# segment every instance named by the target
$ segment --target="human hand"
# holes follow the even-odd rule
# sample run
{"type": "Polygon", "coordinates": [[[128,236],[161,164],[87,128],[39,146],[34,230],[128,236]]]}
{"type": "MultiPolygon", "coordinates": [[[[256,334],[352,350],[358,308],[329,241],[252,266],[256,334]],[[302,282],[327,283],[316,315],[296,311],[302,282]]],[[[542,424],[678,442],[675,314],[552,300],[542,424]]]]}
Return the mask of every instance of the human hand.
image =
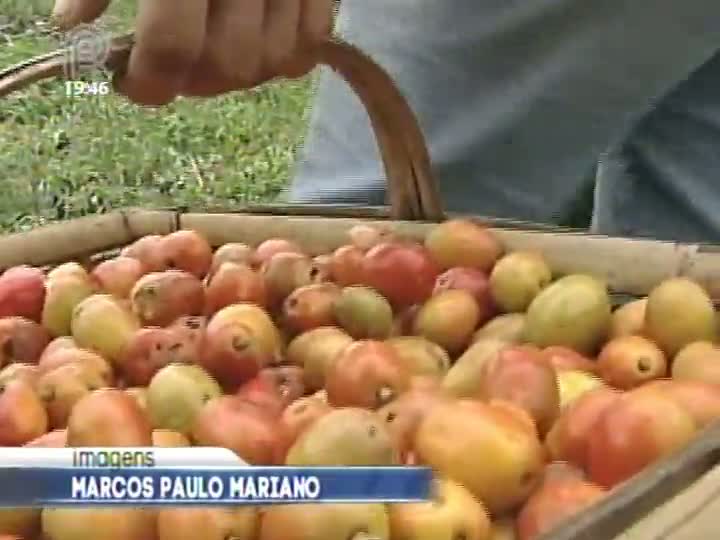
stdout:
{"type": "MultiPolygon", "coordinates": [[[[239,89],[249,88],[279,76],[293,78],[303,76],[316,65],[311,48],[327,38],[331,31],[333,0],[138,0],[134,46],[125,72],[116,76],[115,85],[117,90],[138,104],[157,106],[169,103],[179,95],[192,96],[212,96],[239,89]]],[[[55,0],[53,17],[59,28],[68,30],[82,23],[92,22],[106,10],[112,0],[55,0]]]]}

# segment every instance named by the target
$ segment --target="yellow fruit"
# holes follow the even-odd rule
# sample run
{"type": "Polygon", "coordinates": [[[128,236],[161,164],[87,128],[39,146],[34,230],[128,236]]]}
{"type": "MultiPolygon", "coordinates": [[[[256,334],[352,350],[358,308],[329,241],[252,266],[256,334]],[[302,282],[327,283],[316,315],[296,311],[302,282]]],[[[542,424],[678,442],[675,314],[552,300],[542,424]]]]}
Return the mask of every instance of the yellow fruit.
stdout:
{"type": "Polygon", "coordinates": [[[532,301],[542,289],[549,285],[552,279],[552,272],[543,257],[539,253],[519,251],[506,255],[497,262],[491,273],[489,282],[493,299],[501,310],[508,313],[525,311],[532,301]]]}
{"type": "Polygon", "coordinates": [[[615,310],[612,315],[611,324],[609,335],[609,339],[629,335],[642,335],[644,331],[645,319],[645,314],[647,303],[647,298],[641,298],[627,303],[615,310]]]}
{"type": "Polygon", "coordinates": [[[585,371],[577,370],[562,370],[557,372],[557,376],[560,393],[560,408],[564,408],[586,392],[595,388],[606,386],[603,380],[596,376],[585,371]]]}
{"type": "Polygon", "coordinates": [[[458,352],[467,346],[479,321],[480,311],[478,304],[474,297],[468,291],[457,289],[450,289],[435,294],[422,306],[416,316],[413,326],[414,334],[421,336],[439,345],[452,354],[458,352]]]}
{"type": "Polygon", "coordinates": [[[707,383],[720,384],[720,349],[710,342],[704,341],[697,341],[689,344],[682,348],[676,355],[673,361],[671,372],[673,379],[680,380],[697,381],[707,383]]]}
{"type": "Polygon", "coordinates": [[[72,314],[76,306],[83,300],[96,292],[88,278],[73,274],[61,274],[46,282],[46,292],[42,314],[42,324],[53,337],[68,336],[71,331],[72,314]]]}
{"type": "Polygon", "coordinates": [[[532,421],[518,409],[504,402],[498,402],[487,404],[478,400],[458,400],[438,403],[430,409],[421,421],[415,437],[415,452],[420,462],[432,467],[435,471],[463,485],[494,514],[510,511],[523,502],[531,493],[542,473],[545,455],[532,421]]]}
{"type": "Polygon", "coordinates": [[[97,294],[88,297],[78,304],[74,310],[71,324],[72,336],[79,347],[86,348],[97,352],[110,361],[114,362],[119,359],[127,344],[136,331],[140,328],[140,323],[128,306],[117,300],[113,296],[104,294],[97,294]]]}
{"type": "Polygon", "coordinates": [[[684,346],[695,341],[714,341],[717,335],[716,316],[712,302],[706,291],[698,284],[686,278],[672,278],[664,281],[652,290],[648,296],[645,317],[646,334],[657,343],[669,357],[673,357],[684,346]]]}
{"type": "Polygon", "coordinates": [[[390,527],[394,537],[412,540],[456,540],[460,538],[464,540],[487,540],[490,533],[490,517],[483,503],[477,499],[462,485],[447,479],[437,479],[434,483],[436,493],[432,501],[418,503],[389,505],[390,527]]]}
{"type": "Polygon", "coordinates": [[[525,322],[526,317],[524,313],[510,313],[497,316],[492,319],[485,324],[474,333],[471,341],[474,343],[481,340],[489,338],[500,339],[513,344],[521,344],[523,341],[525,322]]]}
{"type": "Polygon", "coordinates": [[[425,338],[417,336],[397,336],[385,341],[392,346],[399,358],[410,372],[414,375],[442,378],[447,373],[451,362],[450,357],[446,351],[439,345],[425,338]]]}
{"type": "Polygon", "coordinates": [[[264,309],[254,304],[248,303],[231,304],[225,307],[216,313],[213,317],[213,322],[219,323],[222,321],[235,321],[247,325],[258,339],[263,350],[270,356],[279,356],[283,345],[282,338],[278,329],[271,317],[264,309]]]}

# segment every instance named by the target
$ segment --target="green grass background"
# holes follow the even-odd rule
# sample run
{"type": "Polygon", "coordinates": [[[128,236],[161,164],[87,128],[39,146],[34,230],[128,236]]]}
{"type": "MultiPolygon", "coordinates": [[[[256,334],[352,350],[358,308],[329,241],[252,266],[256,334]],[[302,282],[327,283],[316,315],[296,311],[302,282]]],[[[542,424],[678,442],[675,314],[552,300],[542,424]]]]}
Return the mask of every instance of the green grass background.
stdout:
{"type": "MultiPolygon", "coordinates": [[[[2,101],[0,116],[0,230],[21,230],[48,222],[126,206],[230,205],[273,200],[284,186],[290,174],[296,150],[305,132],[311,82],[309,77],[298,81],[281,81],[253,90],[207,100],[182,100],[157,110],[140,108],[117,96],[67,97],[62,80],[37,84],[2,101]]],[[[53,0],[0,0],[0,68],[58,47],[64,38],[52,32],[48,22],[53,0]]],[[[114,0],[109,13],[100,21],[108,31],[121,32],[131,29],[136,0],[114,0]]]]}

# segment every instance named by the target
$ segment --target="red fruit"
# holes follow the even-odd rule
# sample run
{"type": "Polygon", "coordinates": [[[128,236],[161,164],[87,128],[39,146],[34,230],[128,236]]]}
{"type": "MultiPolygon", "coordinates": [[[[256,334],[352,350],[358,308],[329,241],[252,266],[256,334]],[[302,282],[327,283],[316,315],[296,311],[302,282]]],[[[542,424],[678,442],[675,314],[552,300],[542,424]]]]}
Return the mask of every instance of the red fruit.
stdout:
{"type": "Polygon", "coordinates": [[[23,445],[23,446],[28,447],[60,448],[66,447],[67,437],[67,433],[65,429],[57,429],[44,434],[34,439],[23,445]]]}
{"type": "Polygon", "coordinates": [[[159,247],[163,239],[161,235],[147,235],[135,241],[135,242],[121,250],[120,257],[130,257],[139,260],[142,264],[145,272],[160,272],[169,268],[163,260],[159,247]]]}
{"type": "Polygon", "coordinates": [[[283,320],[287,328],[293,332],[299,333],[323,326],[332,326],[336,324],[334,306],[336,299],[340,296],[341,290],[336,284],[327,282],[308,285],[299,288],[292,292],[285,300],[283,304],[283,320]]]}
{"type": "Polygon", "coordinates": [[[205,313],[211,315],[228,305],[236,303],[249,302],[265,307],[267,303],[265,283],[262,276],[246,264],[230,262],[226,262],[221,264],[215,272],[206,282],[205,297],[205,313]]]}
{"type": "Polygon", "coordinates": [[[460,289],[468,291],[477,299],[480,310],[480,320],[479,324],[483,324],[495,315],[497,310],[490,291],[489,280],[485,273],[475,268],[467,267],[455,267],[447,270],[438,276],[435,284],[434,293],[450,289],[460,289]]]}
{"type": "Polygon", "coordinates": [[[544,435],[550,428],[560,412],[560,397],[556,372],[543,358],[539,349],[531,346],[511,346],[500,351],[485,362],[481,369],[479,396],[486,400],[502,400],[510,402],[527,411],[533,419],[540,435],[544,435]]]}
{"type": "Polygon", "coordinates": [[[585,470],[588,464],[589,438],[605,411],[623,394],[617,390],[603,387],[587,391],[570,404],[563,412],[548,433],[546,439],[546,445],[553,460],[569,462],[585,470]]]}
{"type": "Polygon", "coordinates": [[[17,316],[0,318],[0,367],[13,363],[25,363],[36,364],[44,350],[51,340],[49,333],[39,324],[29,319],[17,316]]]}
{"type": "Polygon", "coordinates": [[[193,343],[176,328],[149,327],[139,329],[130,340],[118,363],[126,383],[130,386],[147,386],[155,373],[170,363],[194,363],[199,353],[198,343],[193,343]]]}
{"type": "Polygon", "coordinates": [[[522,508],[517,518],[516,527],[518,540],[534,540],[553,529],[563,521],[581,512],[605,496],[608,492],[603,488],[580,477],[569,475],[564,475],[546,478],[539,487],[530,497],[522,508]]]}
{"type": "Polygon", "coordinates": [[[196,418],[191,435],[195,446],[210,446],[228,448],[251,465],[279,465],[285,438],[283,436],[278,419],[255,404],[234,396],[223,396],[212,400],[205,405],[196,418]]]}
{"type": "Polygon", "coordinates": [[[8,382],[0,386],[0,446],[20,446],[38,437],[47,431],[48,425],[48,417],[43,403],[33,388],[25,381],[17,379],[8,382]]]}
{"type": "Polygon", "coordinates": [[[294,366],[283,366],[272,368],[266,368],[260,371],[257,376],[241,386],[237,392],[237,396],[260,405],[268,411],[279,415],[289,404],[303,396],[305,392],[302,368],[294,366]]]}
{"type": "Polygon", "coordinates": [[[543,483],[568,480],[587,480],[587,477],[584,471],[580,468],[570,463],[562,461],[552,461],[545,466],[540,484],[538,486],[538,490],[543,483]]]}
{"type": "Polygon", "coordinates": [[[697,430],[696,425],[691,415],[671,398],[658,392],[637,391],[627,393],[610,405],[589,434],[588,471],[591,480],[602,486],[610,488],[626,480],[660,459],[678,451],[693,439],[697,430]]]}
{"type": "Polygon", "coordinates": [[[288,253],[305,254],[298,244],[292,241],[280,238],[271,238],[260,243],[255,250],[253,260],[254,266],[260,266],[267,262],[277,253],[288,253]]]}
{"type": "Polygon", "coordinates": [[[207,318],[202,316],[181,316],[168,327],[178,332],[182,337],[182,339],[192,344],[195,348],[199,349],[203,343],[207,326],[207,318]]]}
{"type": "Polygon", "coordinates": [[[363,265],[364,263],[364,251],[353,245],[343,245],[336,249],[331,257],[330,266],[330,273],[334,281],[342,286],[356,285],[364,283],[363,265]]]}
{"type": "Polygon", "coordinates": [[[557,370],[580,370],[595,374],[597,371],[597,366],[595,362],[572,349],[561,346],[549,346],[542,350],[542,354],[546,361],[552,365],[557,370]]]}
{"type": "Polygon", "coordinates": [[[119,298],[127,298],[134,285],[142,276],[145,272],[142,262],[138,259],[126,256],[121,256],[102,262],[91,271],[90,276],[94,285],[103,291],[119,298]]]}
{"type": "Polygon", "coordinates": [[[376,409],[390,402],[410,386],[411,376],[393,348],[386,343],[372,340],[361,340],[351,344],[341,352],[326,374],[325,385],[329,403],[336,407],[354,407],[376,409]]]}
{"type": "Polygon", "coordinates": [[[41,270],[30,266],[18,266],[9,269],[0,276],[0,317],[21,316],[40,323],[45,297],[45,276],[41,270]]]}
{"type": "Polygon", "coordinates": [[[169,270],[162,272],[151,273],[144,276],[135,284],[130,295],[133,310],[146,326],[167,326],[181,316],[203,314],[205,300],[204,289],[200,280],[192,274],[182,270],[169,270]]]}
{"type": "Polygon", "coordinates": [[[71,411],[67,426],[67,445],[73,447],[99,447],[106,446],[129,447],[152,447],[152,427],[136,398],[121,389],[100,389],[87,394],[77,402],[71,411]]]}
{"type": "Polygon", "coordinates": [[[275,358],[269,355],[261,340],[262,338],[254,333],[252,328],[248,325],[237,321],[225,321],[213,319],[207,325],[204,343],[198,360],[199,364],[218,380],[224,388],[231,390],[236,389],[245,382],[255,377],[261,369],[269,366],[275,362],[275,358]]]}
{"type": "Polygon", "coordinates": [[[186,271],[201,279],[206,275],[211,266],[213,258],[213,251],[207,240],[197,232],[192,230],[180,230],[164,236],[158,246],[160,255],[166,267],[186,271]]]}
{"type": "Polygon", "coordinates": [[[366,253],[363,262],[363,271],[366,284],[376,289],[392,303],[397,306],[409,306],[415,304],[422,303],[431,296],[439,273],[439,268],[432,260],[427,250],[420,245],[408,242],[381,243],[366,253]]]}
{"type": "Polygon", "coordinates": [[[687,411],[693,418],[699,428],[703,428],[720,418],[720,385],[698,381],[666,379],[661,379],[647,383],[634,391],[657,391],[673,400],[687,411]]]}

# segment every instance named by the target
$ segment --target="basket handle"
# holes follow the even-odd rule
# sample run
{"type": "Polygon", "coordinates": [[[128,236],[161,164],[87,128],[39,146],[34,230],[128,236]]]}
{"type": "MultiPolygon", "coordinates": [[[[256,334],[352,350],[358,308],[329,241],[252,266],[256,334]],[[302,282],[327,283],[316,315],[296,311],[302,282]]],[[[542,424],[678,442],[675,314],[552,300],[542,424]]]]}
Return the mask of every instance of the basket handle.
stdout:
{"type": "MultiPolygon", "coordinates": [[[[370,119],[382,158],[387,179],[391,218],[401,220],[417,220],[440,221],[445,217],[436,182],[432,172],[427,146],[415,116],[404,98],[388,74],[376,63],[354,46],[337,39],[331,39],[318,46],[314,52],[319,62],[331,67],[348,83],[363,103],[370,119]]],[[[43,79],[64,77],[67,72],[69,51],[62,49],[29,60],[0,71],[0,98],[43,79]]],[[[134,40],[133,34],[113,38],[105,66],[111,71],[120,71],[126,66],[134,40]]]]}

